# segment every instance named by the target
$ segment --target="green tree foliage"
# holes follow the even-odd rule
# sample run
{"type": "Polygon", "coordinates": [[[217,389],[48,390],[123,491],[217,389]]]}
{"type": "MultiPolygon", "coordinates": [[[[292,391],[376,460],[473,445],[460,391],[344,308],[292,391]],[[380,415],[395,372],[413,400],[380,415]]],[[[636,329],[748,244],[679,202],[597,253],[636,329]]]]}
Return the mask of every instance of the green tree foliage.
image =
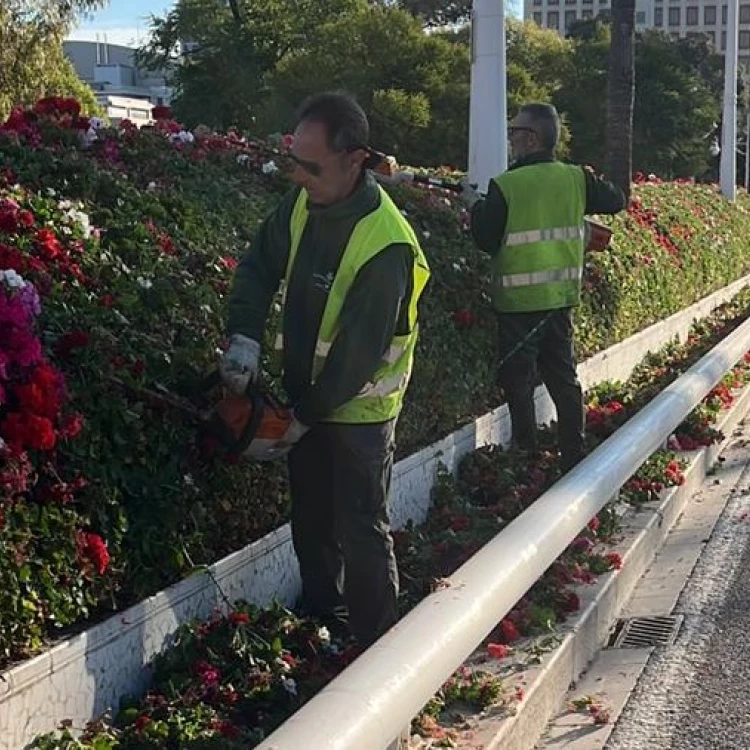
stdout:
{"type": "Polygon", "coordinates": [[[397,7],[407,11],[419,19],[425,26],[438,27],[452,25],[465,22],[470,18],[472,7],[472,0],[370,0],[371,4],[386,7],[397,7]]]}
{"type": "Polygon", "coordinates": [[[233,125],[252,130],[259,106],[269,95],[267,77],[283,59],[304,49],[311,32],[330,17],[340,17],[362,0],[234,0],[230,3],[221,3],[216,0],[179,0],[165,17],[152,19],[150,42],[138,52],[138,61],[147,68],[171,69],[171,82],[176,91],[173,106],[176,116],[189,125],[200,123],[223,129],[233,125]],[[175,59],[181,48],[186,53],[175,59]]]}
{"type": "Polygon", "coordinates": [[[266,130],[290,126],[292,113],[301,100],[310,92],[335,86],[354,93],[371,115],[373,145],[394,154],[400,159],[422,164],[462,166],[466,158],[470,64],[468,48],[438,35],[425,34],[420,22],[408,13],[395,7],[370,6],[364,3],[346,16],[332,19],[314,30],[308,38],[306,49],[286,57],[269,80],[273,92],[261,120],[266,130]]]}
{"type": "Polygon", "coordinates": [[[5,118],[14,106],[30,104],[45,96],[55,95],[75,97],[82,103],[85,111],[91,113],[97,111],[96,101],[90,88],[79,79],[72,66],[63,54],[62,40],[79,14],[103,4],[98,0],[72,0],[66,3],[55,0],[1,0],[0,5],[0,118],[5,118]]]}

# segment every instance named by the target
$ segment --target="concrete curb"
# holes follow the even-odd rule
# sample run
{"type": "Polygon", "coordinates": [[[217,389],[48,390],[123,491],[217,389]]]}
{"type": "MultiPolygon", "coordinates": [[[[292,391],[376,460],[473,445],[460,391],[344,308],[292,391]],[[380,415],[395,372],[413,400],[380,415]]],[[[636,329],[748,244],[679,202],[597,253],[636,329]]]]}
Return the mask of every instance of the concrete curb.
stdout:
{"type": "Polygon", "coordinates": [[[640,512],[628,512],[623,519],[622,541],[612,549],[622,555],[623,568],[600,577],[593,586],[581,586],[577,590],[581,600],[581,608],[575,620],[569,621],[558,633],[562,638],[560,645],[552,652],[543,656],[540,665],[519,674],[523,684],[525,694],[513,716],[499,716],[491,711],[480,717],[460,736],[459,747],[474,750],[532,750],[544,732],[549,721],[556,715],[572,683],[576,682],[609,639],[609,634],[638,582],[695,492],[703,483],[710,469],[730,441],[732,431],[750,410],[750,386],[745,386],[729,411],[723,414],[717,426],[726,436],[723,442],[689,453],[684,484],[665,491],[660,501],[644,505],[640,512]]]}

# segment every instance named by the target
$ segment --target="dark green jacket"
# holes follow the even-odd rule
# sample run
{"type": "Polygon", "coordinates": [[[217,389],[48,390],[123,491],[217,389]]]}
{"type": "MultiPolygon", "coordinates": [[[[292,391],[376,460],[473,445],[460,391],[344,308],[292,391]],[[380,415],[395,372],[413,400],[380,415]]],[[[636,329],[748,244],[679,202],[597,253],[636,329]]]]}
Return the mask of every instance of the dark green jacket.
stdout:
{"type": "MultiPolygon", "coordinates": [[[[382,251],[361,269],[350,290],[341,314],[340,331],[329,354],[324,368],[313,386],[310,382],[314,350],[329,290],[351,233],[357,222],[380,205],[380,193],[374,178],[367,172],[352,195],[342,203],[329,207],[309,205],[309,218],[301,240],[288,288],[283,325],[284,340],[283,383],[299,420],[308,425],[315,424],[355,396],[375,373],[395,333],[407,333],[406,306],[401,304],[411,295],[413,262],[411,249],[405,245],[394,245],[382,251]]],[[[271,302],[285,274],[290,248],[290,217],[300,189],[296,188],[286,194],[278,208],[266,219],[236,271],[229,306],[228,331],[262,341],[271,302]]]]}
{"type": "MultiPolygon", "coordinates": [[[[478,247],[493,256],[499,252],[505,233],[508,210],[506,200],[494,180],[490,180],[487,196],[473,206],[471,214],[471,232],[478,247]]],[[[586,214],[614,214],[625,208],[626,201],[623,192],[612,183],[596,176],[588,170],[584,170],[586,185],[586,214]]],[[[534,164],[554,161],[554,156],[547,152],[540,152],[515,161],[508,169],[511,170],[534,164]]],[[[530,200],[534,200],[534,196],[529,196],[530,200]]]]}

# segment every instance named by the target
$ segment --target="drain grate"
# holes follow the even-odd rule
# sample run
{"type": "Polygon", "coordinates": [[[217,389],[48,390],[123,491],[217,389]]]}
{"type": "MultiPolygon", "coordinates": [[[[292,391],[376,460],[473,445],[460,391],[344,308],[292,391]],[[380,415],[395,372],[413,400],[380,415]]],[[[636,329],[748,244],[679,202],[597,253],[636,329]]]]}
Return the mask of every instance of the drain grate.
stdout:
{"type": "Polygon", "coordinates": [[[671,615],[667,616],[637,617],[621,621],[612,648],[640,648],[652,646],[668,646],[672,644],[676,637],[684,618],[684,615],[671,615]]]}

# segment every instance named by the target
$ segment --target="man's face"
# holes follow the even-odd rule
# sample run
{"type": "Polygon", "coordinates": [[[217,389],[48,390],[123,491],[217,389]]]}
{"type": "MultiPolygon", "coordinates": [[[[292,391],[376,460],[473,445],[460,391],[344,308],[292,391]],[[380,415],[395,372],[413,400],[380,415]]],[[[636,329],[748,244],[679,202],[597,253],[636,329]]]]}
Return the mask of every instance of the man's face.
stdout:
{"type": "Polygon", "coordinates": [[[515,159],[521,158],[533,153],[543,150],[541,139],[531,118],[526,112],[520,111],[508,126],[508,138],[510,145],[512,154],[515,159]]]}
{"type": "Polygon", "coordinates": [[[328,146],[325,127],[322,123],[302,121],[294,132],[294,141],[289,153],[291,179],[306,190],[312,203],[323,206],[330,206],[342,201],[351,194],[360,176],[366,153],[362,148],[352,152],[335,152],[328,146]]]}

